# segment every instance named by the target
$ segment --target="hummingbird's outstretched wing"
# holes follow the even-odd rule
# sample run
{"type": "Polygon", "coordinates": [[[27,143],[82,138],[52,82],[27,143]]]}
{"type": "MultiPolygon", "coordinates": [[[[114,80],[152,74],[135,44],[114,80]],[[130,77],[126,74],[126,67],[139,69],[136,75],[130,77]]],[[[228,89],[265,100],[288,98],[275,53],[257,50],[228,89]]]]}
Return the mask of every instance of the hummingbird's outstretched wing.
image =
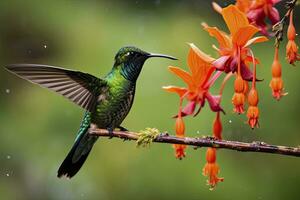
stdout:
{"type": "Polygon", "coordinates": [[[83,108],[91,112],[94,108],[97,102],[97,99],[101,91],[101,89],[107,85],[106,81],[86,73],[51,66],[35,64],[14,64],[6,66],[7,70],[14,73],[20,77],[27,80],[31,82],[50,89],[62,95],[83,108]]]}

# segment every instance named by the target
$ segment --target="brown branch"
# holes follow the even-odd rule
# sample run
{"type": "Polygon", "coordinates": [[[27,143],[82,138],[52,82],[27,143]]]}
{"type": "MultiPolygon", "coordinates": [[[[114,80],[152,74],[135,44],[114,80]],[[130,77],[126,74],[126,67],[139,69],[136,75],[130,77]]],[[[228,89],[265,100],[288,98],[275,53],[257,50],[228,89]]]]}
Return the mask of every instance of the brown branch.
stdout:
{"type": "MultiPolygon", "coordinates": [[[[300,147],[292,147],[272,145],[267,144],[263,142],[256,142],[248,143],[235,141],[219,140],[210,137],[196,138],[186,137],[182,138],[171,136],[166,133],[162,133],[155,138],[153,142],[161,143],[178,144],[183,144],[193,146],[196,148],[199,147],[211,147],[218,148],[227,149],[246,152],[256,152],[276,154],[280,154],[290,156],[300,157],[300,147]]],[[[126,140],[138,140],[139,138],[138,133],[126,131],[113,131],[113,134],[111,136],[106,129],[90,129],[89,134],[101,137],[115,137],[126,140]]]]}

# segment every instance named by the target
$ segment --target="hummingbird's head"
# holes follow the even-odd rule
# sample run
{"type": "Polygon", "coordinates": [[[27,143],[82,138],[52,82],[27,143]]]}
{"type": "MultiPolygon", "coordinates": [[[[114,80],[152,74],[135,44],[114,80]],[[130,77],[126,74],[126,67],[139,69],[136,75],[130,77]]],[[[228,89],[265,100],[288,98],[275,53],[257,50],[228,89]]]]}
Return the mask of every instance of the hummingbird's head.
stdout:
{"type": "Polygon", "coordinates": [[[129,46],[127,47],[122,47],[118,52],[115,57],[114,69],[120,69],[122,75],[127,79],[132,81],[136,81],[142,68],[144,63],[148,58],[156,57],[169,58],[167,59],[177,60],[177,59],[171,56],[166,55],[149,53],[142,50],[136,47],[129,46]]]}

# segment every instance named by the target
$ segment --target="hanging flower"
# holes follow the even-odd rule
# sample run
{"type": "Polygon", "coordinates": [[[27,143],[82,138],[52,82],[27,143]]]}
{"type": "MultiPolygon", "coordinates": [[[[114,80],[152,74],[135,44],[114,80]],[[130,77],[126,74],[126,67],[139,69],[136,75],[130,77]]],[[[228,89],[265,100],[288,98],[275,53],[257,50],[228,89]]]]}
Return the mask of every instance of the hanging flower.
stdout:
{"type": "Polygon", "coordinates": [[[219,179],[218,174],[220,170],[218,165],[216,162],[216,149],[214,148],[208,148],[206,154],[206,161],[207,161],[203,169],[203,175],[208,177],[207,183],[210,187],[211,190],[213,190],[219,182],[223,182],[224,180],[224,178],[220,178],[219,179]]]}
{"type": "MultiPolygon", "coordinates": [[[[212,63],[215,68],[220,71],[224,71],[225,73],[232,72],[237,72],[239,66],[240,73],[243,80],[251,81],[253,77],[252,73],[248,66],[252,61],[249,51],[250,50],[249,46],[252,44],[267,41],[268,39],[264,36],[252,37],[260,30],[249,23],[246,15],[242,12],[234,5],[230,5],[229,7],[223,8],[221,13],[225,21],[230,32],[230,35],[227,34],[220,30],[216,27],[211,27],[204,23],[202,24],[204,28],[209,34],[217,39],[219,44],[219,48],[215,47],[221,56],[212,63]]],[[[259,62],[256,59],[255,62],[259,62]]]]}
{"type": "Polygon", "coordinates": [[[248,121],[249,126],[253,129],[255,128],[253,127],[258,127],[259,125],[258,119],[259,117],[259,110],[257,106],[258,102],[258,95],[257,91],[255,87],[252,87],[252,88],[249,93],[248,97],[248,101],[249,105],[247,113],[248,121]]]}
{"type": "MultiPolygon", "coordinates": [[[[184,137],[185,133],[185,125],[183,120],[181,116],[179,116],[176,120],[175,126],[176,134],[177,137],[184,137]]],[[[185,153],[186,145],[178,144],[174,144],[173,146],[175,150],[175,157],[179,159],[180,159],[184,158],[186,154],[185,153]]]]}
{"type": "Polygon", "coordinates": [[[222,138],[222,123],[220,117],[221,119],[220,114],[220,112],[217,112],[216,117],[214,120],[213,125],[213,136],[217,139],[221,140],[222,138]]]}
{"type": "MultiPolygon", "coordinates": [[[[248,103],[249,105],[247,113],[248,121],[248,123],[253,130],[255,126],[256,127],[259,127],[259,123],[258,121],[259,115],[259,111],[258,106],[257,106],[259,101],[258,97],[258,93],[256,89],[256,65],[254,60],[253,62],[253,79],[251,89],[248,95],[248,103]]],[[[255,59],[253,54],[251,50],[252,59],[255,59]]]]}
{"type": "Polygon", "coordinates": [[[288,95],[286,94],[288,93],[284,93],[284,86],[282,78],[281,65],[279,61],[279,50],[277,46],[275,49],[275,51],[274,60],[271,69],[272,67],[272,78],[270,84],[271,90],[272,88],[272,93],[273,97],[277,100],[280,100],[282,96],[288,95]]]}
{"type": "Polygon", "coordinates": [[[293,22],[293,11],[291,11],[290,16],[290,20],[287,33],[288,42],[286,46],[286,53],[287,59],[290,64],[294,65],[295,62],[300,60],[300,55],[298,53],[298,47],[295,42],[296,35],[296,31],[293,22]]]}
{"type": "Polygon", "coordinates": [[[245,90],[244,85],[245,87],[244,81],[240,75],[237,75],[237,77],[234,83],[234,88],[235,92],[232,98],[232,102],[234,106],[234,112],[240,114],[244,113],[244,107],[245,99],[246,97],[244,92],[245,90]]]}

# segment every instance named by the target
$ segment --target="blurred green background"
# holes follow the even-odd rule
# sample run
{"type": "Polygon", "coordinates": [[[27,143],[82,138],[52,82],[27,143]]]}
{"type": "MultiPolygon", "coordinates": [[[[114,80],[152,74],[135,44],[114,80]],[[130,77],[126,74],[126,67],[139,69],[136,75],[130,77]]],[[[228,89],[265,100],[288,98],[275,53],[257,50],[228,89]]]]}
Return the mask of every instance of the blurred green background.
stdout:
{"type": "MultiPolygon", "coordinates": [[[[225,150],[218,151],[218,162],[221,168],[220,176],[226,179],[213,191],[209,191],[206,185],[206,177],[202,177],[202,168],[205,163],[205,149],[194,150],[188,148],[186,160],[175,160],[172,145],[153,144],[150,149],[136,148],[134,142],[126,142],[116,139],[100,139],[80,172],[71,180],[56,178],[56,172],[72,145],[83,114],[83,110],[56,94],[20,79],[0,68],[0,199],[153,199],[299,199],[300,159],[292,157],[254,153],[242,153],[225,150]]],[[[200,48],[213,56],[218,56],[210,46],[217,42],[201,29],[200,23],[204,21],[211,25],[216,25],[226,30],[222,18],[211,9],[210,1],[192,0],[127,0],[111,1],[49,0],[11,1],[5,0],[0,2],[0,66],[10,63],[36,63],[54,65],[83,71],[103,77],[111,68],[114,55],[120,47],[127,45],[135,45],[147,51],[173,55],[179,58],[178,62],[161,59],[152,59],[147,61],[138,81],[135,103],[123,125],[134,132],[148,127],[152,127],[173,132],[174,120],[170,117],[177,112],[178,96],[162,91],[161,86],[172,84],[184,86],[181,81],[168,72],[167,68],[170,64],[186,68],[187,42],[193,42],[200,48]]],[[[300,87],[299,80],[300,69],[284,63],[284,48],[281,49],[285,87],[290,94],[278,102],[273,99],[268,84],[271,77],[270,68],[273,57],[273,49],[272,42],[253,46],[254,52],[261,60],[257,75],[265,80],[257,85],[260,92],[261,128],[253,131],[245,124],[246,117],[232,114],[231,97],[233,93],[232,80],[226,87],[223,104],[228,115],[222,116],[224,127],[223,138],[248,142],[261,140],[268,143],[295,146],[300,145],[299,116],[300,87]]],[[[187,132],[189,136],[209,135],[214,116],[206,106],[196,119],[186,118],[187,132]]],[[[217,92],[219,87],[214,87],[213,91],[217,92]]],[[[218,1],[224,6],[226,1],[218,1]]],[[[295,21],[300,16],[299,9],[295,21]]]]}

